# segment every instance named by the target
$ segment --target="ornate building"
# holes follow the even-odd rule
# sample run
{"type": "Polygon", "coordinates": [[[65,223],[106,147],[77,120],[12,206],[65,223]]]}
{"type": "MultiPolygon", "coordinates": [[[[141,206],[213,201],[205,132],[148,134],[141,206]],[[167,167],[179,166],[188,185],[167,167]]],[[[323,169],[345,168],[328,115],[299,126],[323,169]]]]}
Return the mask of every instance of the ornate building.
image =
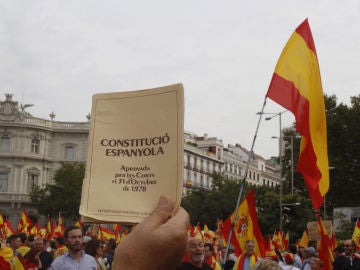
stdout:
{"type": "Polygon", "coordinates": [[[55,115],[51,114],[51,120],[47,120],[34,117],[24,110],[32,105],[23,105],[13,100],[11,94],[6,94],[5,101],[0,101],[0,212],[4,215],[9,217],[12,224],[17,224],[21,209],[26,208],[30,217],[37,216],[36,212],[31,206],[31,201],[29,195],[33,185],[44,185],[47,183],[51,183],[55,172],[60,166],[62,162],[80,161],[85,163],[87,154],[88,140],[89,122],[64,122],[54,121],[55,115]]]}
{"type": "MultiPolygon", "coordinates": [[[[49,114],[50,120],[33,117],[25,109],[33,105],[19,103],[13,99],[11,94],[5,94],[5,101],[0,101],[0,213],[10,218],[11,224],[17,224],[22,207],[26,209],[30,217],[40,218],[37,212],[32,207],[29,194],[33,185],[43,186],[48,183],[52,183],[54,174],[63,162],[86,162],[88,145],[89,121],[83,122],[65,122],[55,121],[54,113],[49,114]]],[[[216,172],[223,173],[231,179],[238,180],[243,179],[246,163],[250,153],[239,145],[224,147],[222,140],[205,135],[200,137],[190,132],[184,132],[185,145],[184,152],[184,196],[195,189],[210,190],[212,183],[211,173],[216,172]]],[[[263,185],[274,186],[278,184],[278,170],[259,155],[255,155],[251,160],[250,168],[246,180],[255,185],[263,185]]]]}

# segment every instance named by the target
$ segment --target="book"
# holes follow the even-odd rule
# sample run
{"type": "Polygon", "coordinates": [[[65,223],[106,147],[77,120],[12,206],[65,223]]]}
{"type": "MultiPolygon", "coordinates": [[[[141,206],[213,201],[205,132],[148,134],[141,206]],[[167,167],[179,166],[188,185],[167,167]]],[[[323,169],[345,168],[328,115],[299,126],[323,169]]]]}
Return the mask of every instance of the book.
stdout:
{"type": "Polygon", "coordinates": [[[168,86],[144,90],[135,91],[97,94],[93,95],[90,125],[88,154],[85,175],[82,188],[80,211],[82,222],[103,223],[138,223],[148,216],[155,207],[162,194],[174,202],[177,209],[180,205],[182,195],[183,181],[184,115],[184,91],[181,83],[168,86]]]}

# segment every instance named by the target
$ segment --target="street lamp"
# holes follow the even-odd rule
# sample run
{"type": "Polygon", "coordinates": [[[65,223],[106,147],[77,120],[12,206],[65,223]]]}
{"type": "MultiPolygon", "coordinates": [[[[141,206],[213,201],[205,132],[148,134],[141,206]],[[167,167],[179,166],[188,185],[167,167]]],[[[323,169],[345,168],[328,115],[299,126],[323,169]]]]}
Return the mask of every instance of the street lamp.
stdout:
{"type": "MultiPolygon", "coordinates": [[[[291,140],[291,149],[290,147],[291,153],[291,193],[293,196],[294,192],[294,137],[297,138],[301,138],[301,136],[297,135],[292,135],[288,136],[282,136],[282,138],[290,138],[291,140]]],[[[271,138],[275,139],[279,139],[279,143],[281,144],[284,142],[280,141],[280,138],[276,136],[272,136],[271,138]]]]}
{"type": "MultiPolygon", "coordinates": [[[[279,215],[279,225],[281,231],[282,229],[282,187],[283,183],[282,176],[282,162],[281,164],[282,156],[282,144],[283,143],[279,143],[279,156],[280,182],[280,197],[279,204],[280,208],[279,215]]],[[[272,119],[277,116],[279,117],[279,136],[280,142],[282,142],[282,125],[281,118],[282,114],[288,111],[289,110],[284,110],[284,111],[276,113],[268,113],[260,112],[256,114],[269,114],[273,116],[267,117],[266,116],[265,120],[268,121],[272,119]]]]}
{"type": "Polygon", "coordinates": [[[281,209],[281,223],[285,218],[285,222],[288,223],[289,223],[289,216],[286,214],[282,214],[282,211],[285,210],[290,210],[292,209],[285,206],[297,206],[302,204],[298,202],[294,202],[296,203],[286,203],[282,204],[283,207],[281,209]]]}

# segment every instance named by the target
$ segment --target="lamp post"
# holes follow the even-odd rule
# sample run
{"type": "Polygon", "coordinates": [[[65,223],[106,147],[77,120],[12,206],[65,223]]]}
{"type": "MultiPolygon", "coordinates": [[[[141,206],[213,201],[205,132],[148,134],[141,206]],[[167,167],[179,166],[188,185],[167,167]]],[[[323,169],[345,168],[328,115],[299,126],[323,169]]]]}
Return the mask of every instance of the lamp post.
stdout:
{"type": "MultiPolygon", "coordinates": [[[[290,147],[291,153],[291,193],[293,196],[294,192],[294,137],[297,138],[301,138],[301,136],[293,135],[289,135],[291,136],[284,136],[281,138],[290,138],[291,140],[291,149],[290,147]]],[[[279,139],[279,143],[281,144],[284,142],[280,141],[280,138],[276,136],[272,136],[271,138],[275,139],[279,139]]]]}
{"type": "MultiPolygon", "coordinates": [[[[284,206],[298,206],[302,204],[298,202],[294,202],[296,203],[284,203],[282,204],[283,208],[282,206],[281,211],[281,225],[282,223],[283,217],[284,219],[286,215],[287,218],[286,220],[288,220],[288,215],[286,214],[283,215],[282,213],[283,209],[284,206]]],[[[290,210],[290,208],[286,209],[284,210],[290,210]]],[[[287,222],[289,221],[285,221],[287,222]]]]}
{"type": "MultiPolygon", "coordinates": [[[[280,188],[280,195],[279,204],[280,208],[279,213],[279,226],[281,231],[282,229],[282,183],[282,158],[282,144],[283,143],[279,143],[279,156],[280,182],[279,184],[280,188]]],[[[267,121],[268,121],[278,116],[279,118],[279,136],[280,142],[282,142],[282,123],[281,118],[282,114],[288,111],[289,110],[284,110],[284,111],[276,113],[272,113],[260,112],[256,113],[259,114],[273,115],[264,119],[267,121]]]]}

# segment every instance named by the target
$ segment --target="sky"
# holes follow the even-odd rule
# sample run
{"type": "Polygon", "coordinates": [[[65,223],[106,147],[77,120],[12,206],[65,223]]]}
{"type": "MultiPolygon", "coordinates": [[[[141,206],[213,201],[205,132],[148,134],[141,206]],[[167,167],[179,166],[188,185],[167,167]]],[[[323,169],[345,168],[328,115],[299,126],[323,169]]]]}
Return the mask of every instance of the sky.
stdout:
{"type": "MultiPolygon", "coordinates": [[[[360,95],[360,0],[304,0],[300,1],[278,0],[243,1],[239,0],[216,1],[210,0],[133,0],[129,1],[113,0],[100,1],[90,0],[12,1],[0,0],[0,101],[5,99],[4,93],[14,93],[13,99],[25,104],[35,104],[26,110],[34,116],[49,119],[49,113],[54,112],[58,121],[86,121],[86,116],[91,110],[92,95],[96,93],[117,92],[146,89],[182,82],[185,90],[185,129],[201,136],[205,133],[223,140],[224,146],[238,143],[247,149],[251,148],[259,118],[256,113],[261,111],[275,66],[285,44],[297,26],[308,17],[317,51],[324,93],[328,95],[336,95],[339,103],[350,104],[350,97],[360,95]]],[[[279,135],[279,117],[267,121],[261,120],[253,151],[265,158],[278,155],[278,141],[270,138],[279,135]]],[[[264,111],[270,113],[278,113],[285,109],[268,99],[264,111]]],[[[282,127],[290,126],[295,120],[290,111],[282,114],[282,127]]]]}

